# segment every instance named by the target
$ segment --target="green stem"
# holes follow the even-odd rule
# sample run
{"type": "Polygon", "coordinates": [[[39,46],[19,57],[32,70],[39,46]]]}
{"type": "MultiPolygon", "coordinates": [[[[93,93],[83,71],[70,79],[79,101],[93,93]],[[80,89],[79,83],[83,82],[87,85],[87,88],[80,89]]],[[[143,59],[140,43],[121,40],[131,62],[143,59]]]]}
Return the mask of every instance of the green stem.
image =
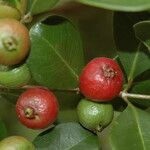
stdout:
{"type": "Polygon", "coordinates": [[[33,19],[33,15],[32,17],[31,13],[27,13],[29,14],[24,15],[20,22],[23,24],[27,23],[31,23],[33,19]]]}
{"type": "Polygon", "coordinates": [[[128,105],[132,105],[128,99],[129,98],[125,95],[122,95],[123,91],[122,93],[121,91],[120,96],[127,104],[128,105]]]}
{"type": "MultiPolygon", "coordinates": [[[[21,87],[15,88],[10,88],[13,89],[25,89],[38,88],[36,87],[43,88],[49,90],[55,91],[68,92],[77,92],[75,93],[79,94],[79,88],[68,89],[64,89],[50,88],[50,89],[46,87],[35,85],[26,85],[21,87]]],[[[1,85],[0,84],[0,89],[4,90],[7,89],[8,89],[8,88],[1,85]]]]}
{"type": "Polygon", "coordinates": [[[150,100],[150,95],[137,94],[124,92],[120,92],[120,98],[121,96],[124,100],[125,97],[129,98],[140,99],[150,100]]]}
{"type": "MultiPolygon", "coordinates": [[[[96,132],[98,139],[99,143],[99,147],[101,144],[101,132],[99,131],[96,132]]],[[[98,148],[101,149],[101,147],[98,148]]]]}

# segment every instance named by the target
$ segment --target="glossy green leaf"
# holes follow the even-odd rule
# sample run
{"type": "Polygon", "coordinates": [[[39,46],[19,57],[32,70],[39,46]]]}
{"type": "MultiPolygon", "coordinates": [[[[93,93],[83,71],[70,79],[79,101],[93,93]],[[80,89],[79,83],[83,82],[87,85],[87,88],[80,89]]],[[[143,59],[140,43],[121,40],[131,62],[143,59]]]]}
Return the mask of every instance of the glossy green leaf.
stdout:
{"type": "Polygon", "coordinates": [[[143,42],[143,43],[148,49],[150,53],[150,21],[149,20],[147,21],[142,21],[135,24],[134,27],[136,37],[142,42],[143,42]]]}
{"type": "Polygon", "coordinates": [[[134,83],[132,88],[132,92],[140,94],[148,94],[146,95],[150,94],[150,79],[148,80],[147,80],[140,82],[136,82],[134,83]]]}
{"type": "Polygon", "coordinates": [[[124,111],[124,112],[120,114],[118,118],[113,123],[110,134],[110,140],[112,148],[112,149],[117,150],[149,150],[150,148],[150,125],[149,127],[150,114],[131,105],[129,106],[124,111]]]}
{"type": "Polygon", "coordinates": [[[6,137],[7,137],[7,130],[5,126],[5,125],[1,119],[0,122],[0,140],[1,140],[6,137]]]}
{"type": "Polygon", "coordinates": [[[129,11],[133,12],[138,11],[149,10],[150,8],[150,1],[148,0],[76,0],[78,1],[85,4],[97,7],[113,10],[125,11],[129,11]]]}
{"type": "MultiPolygon", "coordinates": [[[[142,94],[149,95],[150,93],[150,79],[148,80],[147,80],[140,82],[136,82],[134,83],[130,92],[133,93],[138,94],[142,94]]],[[[150,100],[146,100],[140,99],[136,100],[138,99],[131,99],[131,102],[134,102],[143,106],[150,107],[150,100]]]]}
{"type": "Polygon", "coordinates": [[[53,89],[64,89],[77,88],[78,86],[78,76],[80,73],[84,65],[84,56],[83,51],[82,44],[78,30],[68,21],[63,19],[63,18],[56,19],[56,20],[52,17],[52,21],[56,21],[54,24],[54,22],[49,25],[41,24],[40,23],[36,25],[32,28],[30,32],[31,40],[31,51],[28,60],[28,64],[32,74],[35,81],[42,85],[46,86],[53,89]]]}
{"type": "Polygon", "coordinates": [[[99,143],[97,137],[95,135],[84,129],[77,123],[62,123],[64,124],[60,124],[53,129],[40,134],[34,141],[35,147],[36,145],[37,150],[61,150],[59,149],[64,150],[100,150],[99,147],[99,143]]]}
{"type": "Polygon", "coordinates": [[[76,110],[76,108],[72,109],[71,109],[59,111],[58,118],[57,116],[57,121],[55,122],[59,123],[72,122],[78,122],[78,118],[76,110]]]}
{"type": "Polygon", "coordinates": [[[112,122],[98,134],[99,139],[101,143],[102,149],[103,150],[112,150],[112,149],[109,139],[110,130],[113,124],[113,123],[120,114],[122,112],[116,111],[114,111],[114,116],[112,122]]]}
{"type": "Polygon", "coordinates": [[[55,6],[55,4],[60,0],[43,0],[45,1],[39,0],[31,0],[30,5],[29,12],[34,15],[37,14],[48,11],[49,10],[53,7],[55,6]]]}
{"type": "Polygon", "coordinates": [[[122,64],[124,68],[128,78],[128,80],[132,80],[137,76],[146,71],[150,68],[150,59],[149,54],[146,47],[144,47],[141,43],[140,45],[140,41],[136,39],[135,34],[133,29],[133,25],[141,20],[145,20],[148,19],[149,15],[148,13],[133,13],[135,14],[129,13],[115,13],[114,18],[114,34],[116,45],[119,55],[121,59],[122,64]]]}

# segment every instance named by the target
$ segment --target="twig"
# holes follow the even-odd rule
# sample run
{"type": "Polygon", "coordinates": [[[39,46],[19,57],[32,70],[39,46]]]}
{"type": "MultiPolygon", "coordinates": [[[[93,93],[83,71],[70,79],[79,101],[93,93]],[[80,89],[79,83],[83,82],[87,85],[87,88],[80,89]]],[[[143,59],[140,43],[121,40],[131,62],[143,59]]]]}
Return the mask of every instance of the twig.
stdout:
{"type": "Polygon", "coordinates": [[[123,92],[120,92],[120,97],[124,98],[124,97],[137,99],[141,99],[150,100],[150,95],[136,94],[123,92]]]}

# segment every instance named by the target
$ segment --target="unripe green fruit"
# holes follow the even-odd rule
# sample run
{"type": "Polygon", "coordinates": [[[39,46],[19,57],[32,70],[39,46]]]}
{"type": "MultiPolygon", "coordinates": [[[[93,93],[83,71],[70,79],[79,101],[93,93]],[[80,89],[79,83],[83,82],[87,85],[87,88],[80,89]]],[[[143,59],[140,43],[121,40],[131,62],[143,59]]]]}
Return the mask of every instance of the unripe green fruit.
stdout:
{"type": "Polygon", "coordinates": [[[0,19],[5,18],[13,18],[17,20],[19,20],[21,18],[21,14],[19,10],[10,6],[6,5],[0,4],[0,19]]]}
{"type": "Polygon", "coordinates": [[[12,137],[8,137],[4,139],[1,141],[0,142],[0,150],[36,150],[34,145],[29,141],[25,138],[20,136],[10,136],[12,137]]]}
{"type": "Polygon", "coordinates": [[[0,64],[7,65],[14,65],[19,63],[27,56],[29,49],[30,43],[30,39],[28,29],[22,24],[18,21],[14,19],[0,19],[0,64]]]}
{"type": "Polygon", "coordinates": [[[22,65],[17,68],[11,69],[13,70],[4,71],[0,71],[0,85],[1,85],[8,88],[15,88],[20,87],[27,84],[30,80],[31,79],[31,75],[29,69],[25,63],[24,65],[22,65]]]}
{"type": "Polygon", "coordinates": [[[79,121],[84,127],[90,130],[95,131],[99,131],[103,128],[105,127],[112,121],[113,117],[113,108],[111,104],[103,103],[98,103],[90,101],[89,101],[86,99],[82,99],[79,103],[77,107],[77,110],[79,121]]]}

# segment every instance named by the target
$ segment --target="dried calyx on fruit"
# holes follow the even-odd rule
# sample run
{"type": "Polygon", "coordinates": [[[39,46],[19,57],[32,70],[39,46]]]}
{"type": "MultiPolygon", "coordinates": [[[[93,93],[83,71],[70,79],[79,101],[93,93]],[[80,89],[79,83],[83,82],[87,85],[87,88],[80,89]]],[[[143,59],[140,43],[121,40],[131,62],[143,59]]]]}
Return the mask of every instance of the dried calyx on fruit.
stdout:
{"type": "Polygon", "coordinates": [[[21,123],[28,127],[28,128],[37,129],[45,128],[52,124],[56,119],[58,112],[59,108],[58,104],[57,99],[54,94],[50,91],[46,89],[39,87],[35,88],[32,88],[27,90],[23,93],[20,96],[17,102],[16,107],[16,112],[19,119],[21,123]]]}
{"type": "Polygon", "coordinates": [[[0,19],[0,64],[7,65],[14,65],[19,63],[27,56],[29,49],[30,43],[30,39],[28,29],[22,24],[18,21],[14,19],[0,19]]]}
{"type": "Polygon", "coordinates": [[[111,100],[117,96],[118,96],[122,88],[123,82],[123,75],[122,71],[120,67],[114,60],[109,58],[102,57],[100,58],[96,58],[90,61],[85,67],[82,72],[80,76],[80,85],[79,83],[81,93],[86,97],[93,100],[94,101],[107,101],[111,100]]]}
{"type": "Polygon", "coordinates": [[[112,121],[114,112],[113,113],[113,108],[111,104],[105,103],[99,103],[90,101],[86,99],[82,99],[79,103],[77,107],[77,112],[79,120],[80,123],[86,128],[95,132],[100,131],[105,127],[112,121]]]}

